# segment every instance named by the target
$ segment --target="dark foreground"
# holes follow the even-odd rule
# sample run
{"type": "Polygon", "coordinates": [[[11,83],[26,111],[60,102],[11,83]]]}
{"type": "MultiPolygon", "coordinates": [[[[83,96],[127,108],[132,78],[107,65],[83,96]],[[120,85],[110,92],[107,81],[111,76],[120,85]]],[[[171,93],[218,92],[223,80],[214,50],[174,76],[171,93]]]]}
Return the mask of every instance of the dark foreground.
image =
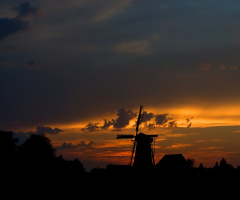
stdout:
{"type": "Polygon", "coordinates": [[[55,151],[49,139],[44,135],[31,135],[22,145],[17,145],[17,139],[13,138],[12,132],[0,132],[0,192],[2,199],[64,199],[64,198],[71,199],[131,199],[144,198],[148,199],[152,198],[157,199],[173,199],[177,198],[190,199],[215,199],[227,197],[229,199],[234,199],[238,198],[238,192],[240,184],[240,167],[235,168],[229,165],[224,158],[212,168],[206,168],[202,167],[194,168],[191,161],[189,165],[168,165],[159,165],[150,169],[141,169],[128,166],[114,165],[109,165],[104,169],[96,168],[87,173],[79,159],[71,160],[66,160],[61,156],[56,156],[55,151]]]}
{"type": "Polygon", "coordinates": [[[135,170],[131,168],[120,170],[121,171],[110,168],[103,169],[95,169],[89,173],[79,174],[75,176],[72,173],[71,175],[52,173],[50,174],[38,172],[32,172],[21,174],[11,174],[5,173],[1,180],[1,193],[7,192],[10,197],[31,197],[31,199],[35,199],[35,197],[66,197],[75,196],[74,198],[80,199],[86,197],[89,199],[102,198],[106,197],[112,199],[127,198],[151,198],[164,199],[161,197],[167,195],[168,199],[178,198],[197,199],[201,198],[206,199],[221,197],[227,197],[230,199],[235,199],[239,189],[240,183],[240,169],[200,169],[196,168],[188,169],[173,169],[169,170],[165,169],[159,170],[154,169],[149,171],[135,170]]]}

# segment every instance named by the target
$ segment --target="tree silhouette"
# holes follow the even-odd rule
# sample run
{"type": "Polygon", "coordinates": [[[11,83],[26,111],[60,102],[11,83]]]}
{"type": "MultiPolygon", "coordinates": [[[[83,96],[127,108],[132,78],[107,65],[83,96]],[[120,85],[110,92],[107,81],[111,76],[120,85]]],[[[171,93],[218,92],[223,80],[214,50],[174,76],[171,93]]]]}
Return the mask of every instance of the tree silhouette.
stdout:
{"type": "Polygon", "coordinates": [[[61,174],[67,176],[71,178],[75,177],[78,178],[84,175],[85,171],[85,167],[84,169],[83,165],[77,158],[72,161],[73,160],[66,160],[61,156],[56,157],[55,162],[55,171],[57,174],[61,174]]]}
{"type": "Polygon", "coordinates": [[[37,169],[38,173],[44,172],[42,173],[44,173],[52,171],[55,157],[55,150],[52,145],[50,139],[48,138],[44,135],[36,134],[32,134],[19,148],[19,160],[24,170],[32,171],[36,171],[37,169]]]}
{"type": "Polygon", "coordinates": [[[224,159],[226,158],[222,158],[222,159],[219,164],[219,167],[225,169],[230,169],[234,167],[230,164],[228,164],[226,160],[224,159]]]}
{"type": "Polygon", "coordinates": [[[18,139],[13,138],[13,132],[0,131],[0,174],[1,180],[13,182],[17,185],[28,182],[29,186],[41,183],[45,180],[44,184],[51,188],[53,185],[62,186],[70,188],[77,187],[95,182],[102,181],[110,182],[120,180],[139,180],[138,178],[149,180],[160,179],[167,181],[171,179],[178,180],[187,180],[190,182],[194,180],[215,181],[221,180],[221,178],[229,178],[240,179],[240,166],[236,169],[223,158],[218,162],[216,162],[214,168],[205,168],[201,162],[199,167],[194,167],[195,159],[187,159],[184,163],[184,167],[170,168],[168,166],[167,170],[163,170],[163,168],[155,168],[148,172],[139,174],[139,172],[130,167],[118,165],[102,169],[98,168],[92,169],[90,173],[86,173],[82,163],[77,158],[73,160],[66,160],[61,156],[56,157],[56,150],[54,149],[50,139],[42,134],[33,134],[20,146],[17,145],[18,139]]]}
{"type": "Polygon", "coordinates": [[[194,162],[195,164],[195,159],[188,158],[186,161],[186,166],[189,168],[193,168],[194,162]]]}
{"type": "Polygon", "coordinates": [[[13,138],[13,136],[12,132],[2,131],[0,131],[0,165],[3,166],[7,166],[12,165],[15,160],[16,156],[17,145],[15,144],[19,141],[18,140],[17,138],[13,138]]]}
{"type": "Polygon", "coordinates": [[[200,163],[198,168],[200,169],[204,169],[204,167],[202,163],[200,163]]]}
{"type": "Polygon", "coordinates": [[[215,162],[214,168],[218,168],[219,167],[219,163],[217,162],[215,162]]]}

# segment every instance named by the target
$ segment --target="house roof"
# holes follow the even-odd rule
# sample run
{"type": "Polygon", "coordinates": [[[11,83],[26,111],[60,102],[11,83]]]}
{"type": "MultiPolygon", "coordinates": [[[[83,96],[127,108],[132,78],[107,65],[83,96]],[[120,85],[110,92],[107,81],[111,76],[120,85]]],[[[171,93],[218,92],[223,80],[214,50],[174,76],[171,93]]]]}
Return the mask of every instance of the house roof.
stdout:
{"type": "Polygon", "coordinates": [[[179,168],[186,167],[186,160],[182,154],[171,154],[167,155],[164,155],[162,159],[156,164],[156,167],[173,168],[179,168]]]}

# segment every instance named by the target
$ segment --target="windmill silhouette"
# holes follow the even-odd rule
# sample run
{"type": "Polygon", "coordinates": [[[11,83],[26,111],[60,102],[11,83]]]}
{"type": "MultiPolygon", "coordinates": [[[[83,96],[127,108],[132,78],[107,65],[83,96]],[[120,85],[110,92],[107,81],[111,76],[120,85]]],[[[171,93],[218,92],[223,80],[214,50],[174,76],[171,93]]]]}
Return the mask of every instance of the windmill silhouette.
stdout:
{"type": "Polygon", "coordinates": [[[132,143],[133,141],[133,146],[130,164],[130,166],[132,166],[139,169],[147,169],[152,167],[155,166],[154,156],[154,152],[155,148],[154,138],[158,137],[158,135],[147,135],[143,133],[138,133],[139,125],[141,121],[142,113],[142,106],[140,106],[140,108],[136,126],[136,134],[134,135],[117,135],[117,139],[131,139],[132,143]],[[134,163],[133,160],[133,156],[134,158],[134,163]]]}

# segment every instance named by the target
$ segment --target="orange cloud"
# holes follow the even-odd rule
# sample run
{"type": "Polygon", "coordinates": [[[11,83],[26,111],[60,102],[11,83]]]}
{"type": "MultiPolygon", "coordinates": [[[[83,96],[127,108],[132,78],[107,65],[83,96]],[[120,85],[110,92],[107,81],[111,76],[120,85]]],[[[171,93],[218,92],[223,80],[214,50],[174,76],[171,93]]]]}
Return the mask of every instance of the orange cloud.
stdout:
{"type": "Polygon", "coordinates": [[[192,146],[191,144],[177,143],[172,145],[171,145],[165,148],[183,148],[187,147],[192,146]]]}

